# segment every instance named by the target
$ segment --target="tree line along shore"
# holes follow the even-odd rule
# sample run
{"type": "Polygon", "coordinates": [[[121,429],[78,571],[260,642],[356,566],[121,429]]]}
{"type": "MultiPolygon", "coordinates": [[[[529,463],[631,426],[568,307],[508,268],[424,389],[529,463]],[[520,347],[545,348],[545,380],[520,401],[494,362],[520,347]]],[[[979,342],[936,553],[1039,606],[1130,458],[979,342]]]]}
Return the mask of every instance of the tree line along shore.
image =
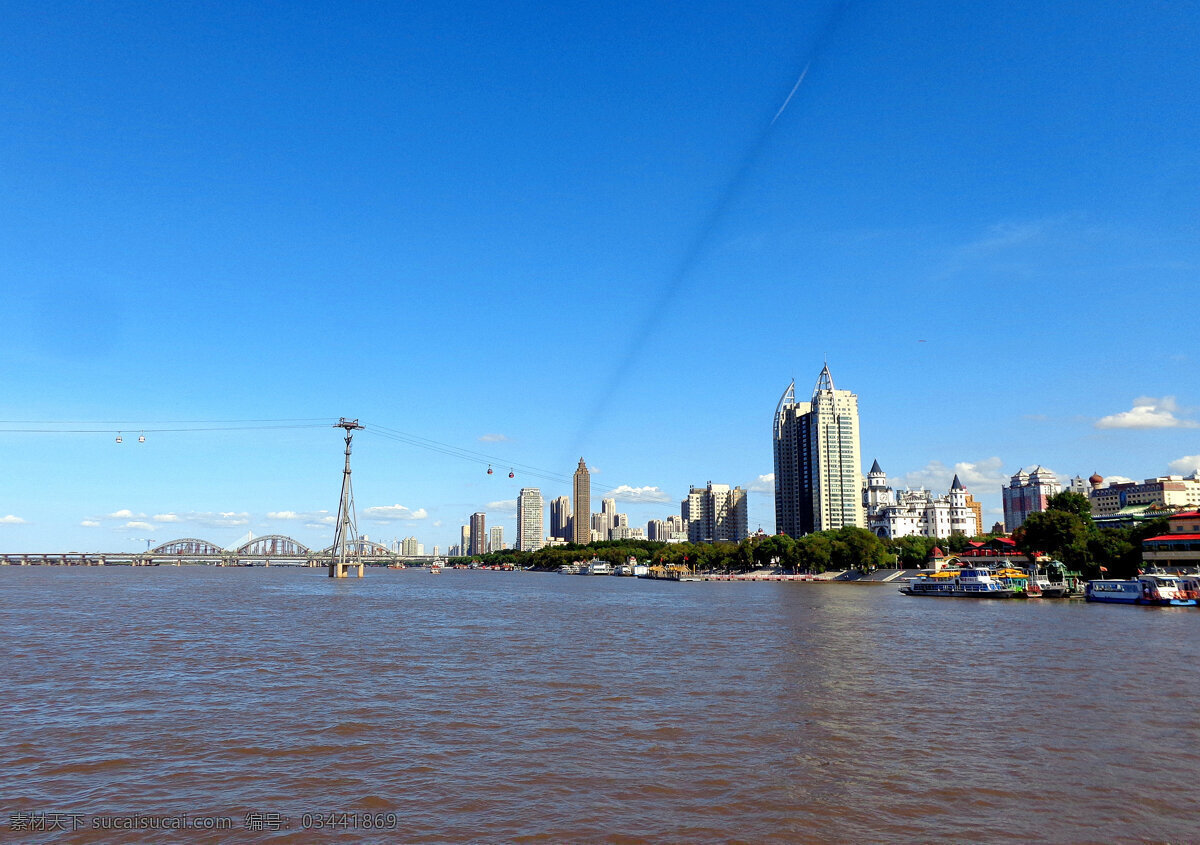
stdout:
{"type": "MultiPolygon", "coordinates": [[[[505,565],[549,571],[571,563],[597,558],[620,564],[632,557],[642,562],[682,565],[701,571],[747,572],[768,568],[815,573],[854,569],[868,571],[881,568],[924,569],[935,546],[948,555],[968,550],[972,543],[987,543],[1002,535],[953,536],[944,538],[911,536],[885,540],[862,528],[848,527],[793,538],[783,534],[751,537],[740,542],[692,543],[667,543],[644,540],[600,541],[584,545],[571,543],[530,552],[511,549],[481,555],[453,558],[450,562],[477,562],[483,565],[505,565]]],[[[1067,490],[1050,498],[1047,510],[1032,514],[1011,536],[1018,550],[1029,556],[1050,555],[1087,578],[1098,578],[1103,570],[1108,577],[1133,577],[1141,565],[1141,540],[1167,531],[1166,517],[1128,528],[1096,527],[1087,498],[1067,490]]]]}

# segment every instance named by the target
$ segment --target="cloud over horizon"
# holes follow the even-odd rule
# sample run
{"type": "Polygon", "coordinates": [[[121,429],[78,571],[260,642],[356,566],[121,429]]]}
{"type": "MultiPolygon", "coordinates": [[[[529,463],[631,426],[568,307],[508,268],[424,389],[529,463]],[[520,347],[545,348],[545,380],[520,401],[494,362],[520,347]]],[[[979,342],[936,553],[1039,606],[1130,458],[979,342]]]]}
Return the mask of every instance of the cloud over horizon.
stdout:
{"type": "Polygon", "coordinates": [[[500,433],[488,433],[480,436],[478,440],[482,442],[492,443],[503,442],[508,442],[509,438],[505,435],[500,433]]]}
{"type": "Polygon", "coordinates": [[[517,503],[515,499],[503,500],[489,502],[486,507],[486,511],[501,513],[508,515],[515,515],[517,507],[517,503]]]}
{"type": "Polygon", "coordinates": [[[898,486],[922,487],[933,492],[942,492],[948,490],[956,473],[968,492],[978,495],[986,493],[990,495],[995,493],[998,488],[1007,486],[1010,476],[1004,472],[1002,459],[996,456],[975,462],[963,461],[955,463],[953,467],[948,467],[937,460],[930,461],[924,468],[907,473],[898,477],[897,482],[898,486]]]}
{"type": "Polygon", "coordinates": [[[775,489],[775,475],[773,472],[757,476],[755,481],[748,486],[748,490],[752,492],[765,493],[774,493],[775,489]]]}
{"type": "Polygon", "coordinates": [[[303,523],[305,528],[322,528],[336,523],[336,516],[331,514],[327,510],[323,509],[318,511],[298,512],[288,510],[268,512],[266,516],[268,520],[287,521],[298,521],[303,523]]]}
{"type": "Polygon", "coordinates": [[[388,522],[414,520],[419,520],[427,518],[428,514],[424,508],[419,508],[414,511],[403,505],[396,504],[389,506],[380,506],[368,507],[362,512],[365,519],[376,522],[388,522]]]}
{"type": "Polygon", "coordinates": [[[24,519],[11,514],[1,517],[0,518],[0,524],[12,525],[27,524],[24,519]]]}
{"type": "Polygon", "coordinates": [[[1173,395],[1159,398],[1143,396],[1134,399],[1133,406],[1129,411],[1125,411],[1103,417],[1097,420],[1094,425],[1097,429],[1146,429],[1183,428],[1200,428],[1200,423],[1176,416],[1180,409],[1173,395]]]}
{"type": "Polygon", "coordinates": [[[1167,464],[1171,471],[1176,474],[1189,474],[1194,471],[1200,469],[1200,454],[1184,456],[1167,464]]]}
{"type": "Polygon", "coordinates": [[[609,498],[628,503],[653,503],[658,504],[672,502],[671,498],[667,493],[656,486],[633,487],[629,485],[621,485],[602,496],[602,498],[609,498]]]}

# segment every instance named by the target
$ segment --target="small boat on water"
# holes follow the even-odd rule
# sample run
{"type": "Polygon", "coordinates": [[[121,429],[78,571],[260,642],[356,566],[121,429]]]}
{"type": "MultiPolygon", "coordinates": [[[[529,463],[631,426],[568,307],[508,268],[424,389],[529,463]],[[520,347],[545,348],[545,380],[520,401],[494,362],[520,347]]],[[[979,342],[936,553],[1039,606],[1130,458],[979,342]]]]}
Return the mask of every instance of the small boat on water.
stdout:
{"type": "Polygon", "coordinates": [[[1076,593],[1075,577],[1078,573],[1068,573],[1063,562],[1046,558],[1039,558],[1036,563],[1028,565],[1027,572],[1029,578],[1028,593],[1029,597],[1066,598],[1076,593]]]}
{"type": "Polygon", "coordinates": [[[1088,602],[1129,604],[1149,606],[1171,606],[1180,607],[1197,606],[1199,597],[1192,580],[1181,576],[1156,573],[1145,573],[1134,579],[1121,580],[1115,579],[1102,579],[1089,581],[1086,587],[1085,597],[1088,602]]]}
{"type": "MultiPolygon", "coordinates": [[[[899,590],[906,595],[915,596],[978,598],[1012,598],[1024,594],[1025,584],[1017,585],[1018,579],[1011,575],[1001,578],[993,577],[991,570],[984,568],[943,569],[911,580],[899,590]]],[[[1011,570],[1023,576],[1018,570],[1011,570]]]]}

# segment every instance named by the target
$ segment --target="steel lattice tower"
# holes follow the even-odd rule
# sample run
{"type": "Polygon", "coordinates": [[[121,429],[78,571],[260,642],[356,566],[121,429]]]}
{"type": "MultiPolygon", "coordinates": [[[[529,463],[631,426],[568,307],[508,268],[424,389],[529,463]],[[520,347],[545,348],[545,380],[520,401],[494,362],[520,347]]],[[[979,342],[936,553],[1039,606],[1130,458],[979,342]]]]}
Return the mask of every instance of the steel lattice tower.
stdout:
{"type": "Polygon", "coordinates": [[[350,460],[353,431],[363,429],[357,419],[350,421],[343,417],[333,426],[345,429],[345,463],[343,480],[329,567],[329,577],[336,578],[347,577],[349,568],[357,568],[357,577],[363,577],[364,569],[356,526],[356,519],[351,479],[351,469],[350,460]]]}

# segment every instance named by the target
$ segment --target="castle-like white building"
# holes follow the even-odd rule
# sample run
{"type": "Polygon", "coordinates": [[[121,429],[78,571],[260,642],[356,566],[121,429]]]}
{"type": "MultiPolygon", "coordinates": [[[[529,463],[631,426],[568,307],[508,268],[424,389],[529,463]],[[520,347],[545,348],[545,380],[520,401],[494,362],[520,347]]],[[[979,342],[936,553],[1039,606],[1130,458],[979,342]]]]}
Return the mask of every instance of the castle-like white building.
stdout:
{"type": "Polygon", "coordinates": [[[894,538],[906,536],[947,537],[958,533],[970,537],[980,533],[977,511],[969,501],[968,492],[955,474],[950,490],[946,495],[938,497],[923,489],[895,491],[888,485],[886,475],[876,459],[868,475],[863,497],[869,530],[882,538],[894,538]]]}

